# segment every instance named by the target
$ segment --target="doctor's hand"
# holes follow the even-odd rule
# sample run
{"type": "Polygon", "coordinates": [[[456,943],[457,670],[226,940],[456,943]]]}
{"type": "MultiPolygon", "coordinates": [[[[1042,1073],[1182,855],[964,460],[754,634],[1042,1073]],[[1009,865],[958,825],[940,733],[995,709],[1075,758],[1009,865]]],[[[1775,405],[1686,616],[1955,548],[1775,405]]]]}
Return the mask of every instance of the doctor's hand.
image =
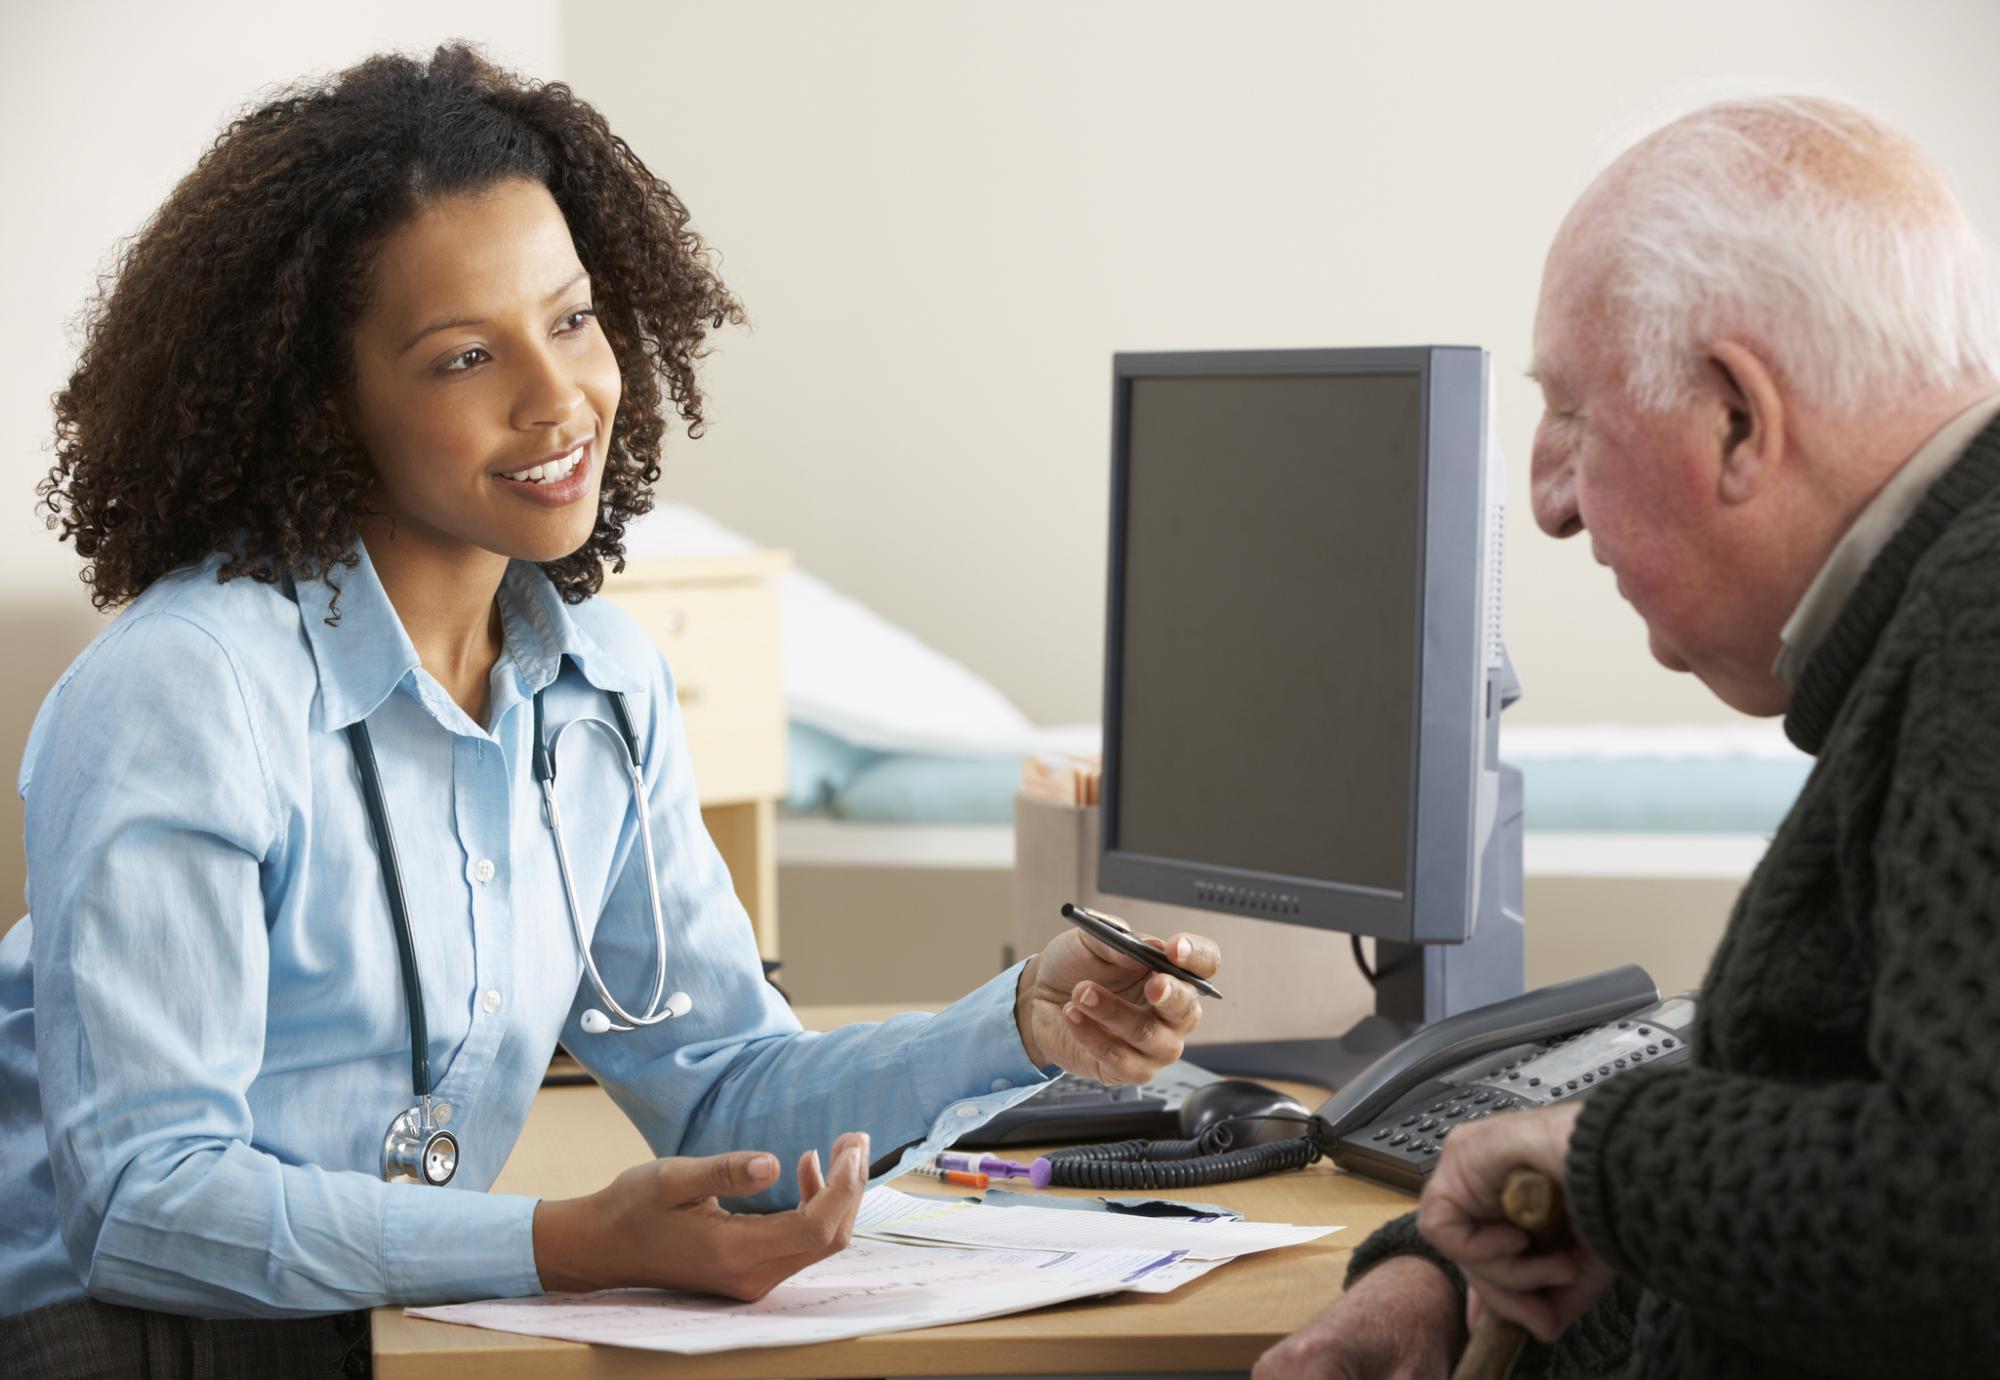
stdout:
{"type": "Polygon", "coordinates": [[[866,1184],[870,1140],[865,1133],[848,1133],[835,1142],[830,1168],[822,1173],[817,1150],[807,1152],[797,1164],[802,1204],[789,1212],[738,1215],[721,1208],[717,1198],[752,1195],[769,1188],[779,1175],[777,1158],[765,1152],[740,1152],[701,1158],[662,1158],[627,1170],[602,1191],[580,1198],[538,1202],[533,1219],[533,1241],[540,1282],[548,1292],[582,1292],[614,1287],[645,1287],[700,1292],[753,1302],[803,1268],[847,1246],[866,1184]]]}
{"type": "MultiPolygon", "coordinates": [[[[1075,929],[1065,929],[1027,964],[1017,985],[1016,1022],[1029,1058],[1038,1066],[1056,1065],[1107,1084],[1139,1084],[1181,1056],[1184,1041],[1202,1018],[1198,995],[1186,982],[1152,970],[1075,929]]],[[[1189,972],[1208,978],[1216,973],[1221,955],[1215,942],[1196,934],[1178,934],[1168,941],[1145,939],[1189,972]]]]}
{"type": "Polygon", "coordinates": [[[1556,1250],[1533,1250],[1526,1232],[1507,1221],[1501,1202],[1506,1177],[1517,1167],[1536,1169],[1564,1188],[1569,1145],[1584,1104],[1574,1100],[1542,1108],[1507,1112],[1454,1128],[1422,1194],[1416,1223],[1423,1236],[1461,1268],[1473,1293],[1472,1308],[1486,1307],[1523,1326],[1541,1342],[1549,1342],[1599,1300],[1615,1279],[1615,1272],[1574,1233],[1568,1245],[1556,1250]]]}

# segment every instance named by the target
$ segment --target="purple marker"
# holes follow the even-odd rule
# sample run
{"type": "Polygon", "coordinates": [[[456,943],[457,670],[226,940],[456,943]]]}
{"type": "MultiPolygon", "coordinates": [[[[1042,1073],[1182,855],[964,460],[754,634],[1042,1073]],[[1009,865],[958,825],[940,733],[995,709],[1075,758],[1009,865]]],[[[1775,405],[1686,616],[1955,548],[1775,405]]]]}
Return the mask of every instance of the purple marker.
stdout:
{"type": "Polygon", "coordinates": [[[985,1174],[997,1178],[1029,1177],[1032,1172],[1029,1166],[1007,1159],[991,1156],[978,1156],[947,1152],[934,1155],[934,1164],[943,1170],[985,1174]]]}

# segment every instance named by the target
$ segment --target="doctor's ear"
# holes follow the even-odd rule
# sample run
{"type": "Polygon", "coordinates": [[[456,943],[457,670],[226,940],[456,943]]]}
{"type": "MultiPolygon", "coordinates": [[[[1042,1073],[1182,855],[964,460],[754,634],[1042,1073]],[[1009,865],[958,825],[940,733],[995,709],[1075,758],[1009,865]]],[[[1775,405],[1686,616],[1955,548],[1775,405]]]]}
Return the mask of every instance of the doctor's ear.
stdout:
{"type": "Polygon", "coordinates": [[[1720,341],[1711,346],[1706,364],[1713,390],[1709,403],[1713,409],[1713,442],[1718,497],[1730,505],[1753,499],[1783,458],[1788,420],[1785,396],[1773,371],[1758,353],[1735,341],[1720,341]]]}

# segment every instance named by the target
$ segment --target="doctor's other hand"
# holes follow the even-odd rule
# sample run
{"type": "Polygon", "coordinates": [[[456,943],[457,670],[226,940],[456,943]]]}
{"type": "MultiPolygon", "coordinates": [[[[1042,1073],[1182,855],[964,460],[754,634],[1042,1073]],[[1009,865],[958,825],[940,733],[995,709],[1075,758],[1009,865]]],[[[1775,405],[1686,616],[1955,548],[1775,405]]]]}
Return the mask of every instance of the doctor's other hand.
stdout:
{"type": "MultiPolygon", "coordinates": [[[[1199,995],[1186,982],[1152,970],[1073,928],[1056,935],[1026,966],[1017,987],[1016,1022],[1027,1054],[1039,1066],[1056,1065],[1107,1084],[1140,1084],[1180,1057],[1185,1039],[1201,1020],[1199,995]]],[[[1213,977],[1220,963],[1219,947],[1210,938],[1182,933],[1165,942],[1147,937],[1145,942],[1162,951],[1178,965],[1203,978],[1213,977]]]]}
{"type": "Polygon", "coordinates": [[[1267,1351],[1256,1364],[1251,1380],[1446,1380],[1468,1336],[1458,1292],[1440,1268],[1419,1255],[1388,1258],[1365,1273],[1346,1292],[1290,1336],[1267,1351]]]}
{"type": "Polygon", "coordinates": [[[849,1242],[866,1183],[870,1139],[863,1133],[849,1133],[836,1140],[830,1165],[823,1172],[815,1149],[798,1161],[801,1204],[791,1211],[766,1214],[731,1213],[716,1200],[763,1192],[778,1179],[778,1161],[768,1153],[747,1151],[700,1158],[662,1158],[627,1170],[604,1189],[582,1198],[538,1202],[532,1223],[536,1266],[545,1291],[582,1292],[614,1287],[646,1287],[701,1292],[752,1302],[804,1267],[841,1251],[849,1242]]]}

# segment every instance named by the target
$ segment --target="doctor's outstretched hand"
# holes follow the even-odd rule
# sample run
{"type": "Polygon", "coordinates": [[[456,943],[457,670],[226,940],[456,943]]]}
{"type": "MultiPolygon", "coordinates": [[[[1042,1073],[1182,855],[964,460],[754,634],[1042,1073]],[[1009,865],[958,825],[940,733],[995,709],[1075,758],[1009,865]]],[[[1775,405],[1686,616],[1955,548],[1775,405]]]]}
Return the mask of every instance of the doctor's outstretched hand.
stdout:
{"type": "MultiPolygon", "coordinates": [[[[1139,1084],[1181,1056],[1184,1041],[1202,1019],[1199,996],[1186,982],[1152,970],[1073,928],[1057,935],[1025,968],[1017,987],[1016,1020],[1028,1056],[1039,1066],[1055,1065],[1106,1084],[1139,1084]]],[[[1164,941],[1147,937],[1145,942],[1161,950],[1178,965],[1204,978],[1213,977],[1219,967],[1219,946],[1203,936],[1183,933],[1164,941]]]]}
{"type": "Polygon", "coordinates": [[[847,1133],[835,1142],[830,1167],[822,1172],[817,1150],[807,1152],[797,1164],[801,1204],[789,1212],[738,1215],[721,1207],[718,1198],[753,1195],[771,1187],[778,1177],[779,1163],[770,1153],[747,1151],[700,1158],[662,1158],[628,1169],[603,1190],[582,1198],[539,1201],[533,1218],[533,1241],[540,1282],[548,1292],[582,1292],[614,1287],[646,1287],[692,1291],[753,1302],[805,1267],[840,1251],[848,1244],[866,1184],[870,1145],[866,1133],[847,1133]]]}

